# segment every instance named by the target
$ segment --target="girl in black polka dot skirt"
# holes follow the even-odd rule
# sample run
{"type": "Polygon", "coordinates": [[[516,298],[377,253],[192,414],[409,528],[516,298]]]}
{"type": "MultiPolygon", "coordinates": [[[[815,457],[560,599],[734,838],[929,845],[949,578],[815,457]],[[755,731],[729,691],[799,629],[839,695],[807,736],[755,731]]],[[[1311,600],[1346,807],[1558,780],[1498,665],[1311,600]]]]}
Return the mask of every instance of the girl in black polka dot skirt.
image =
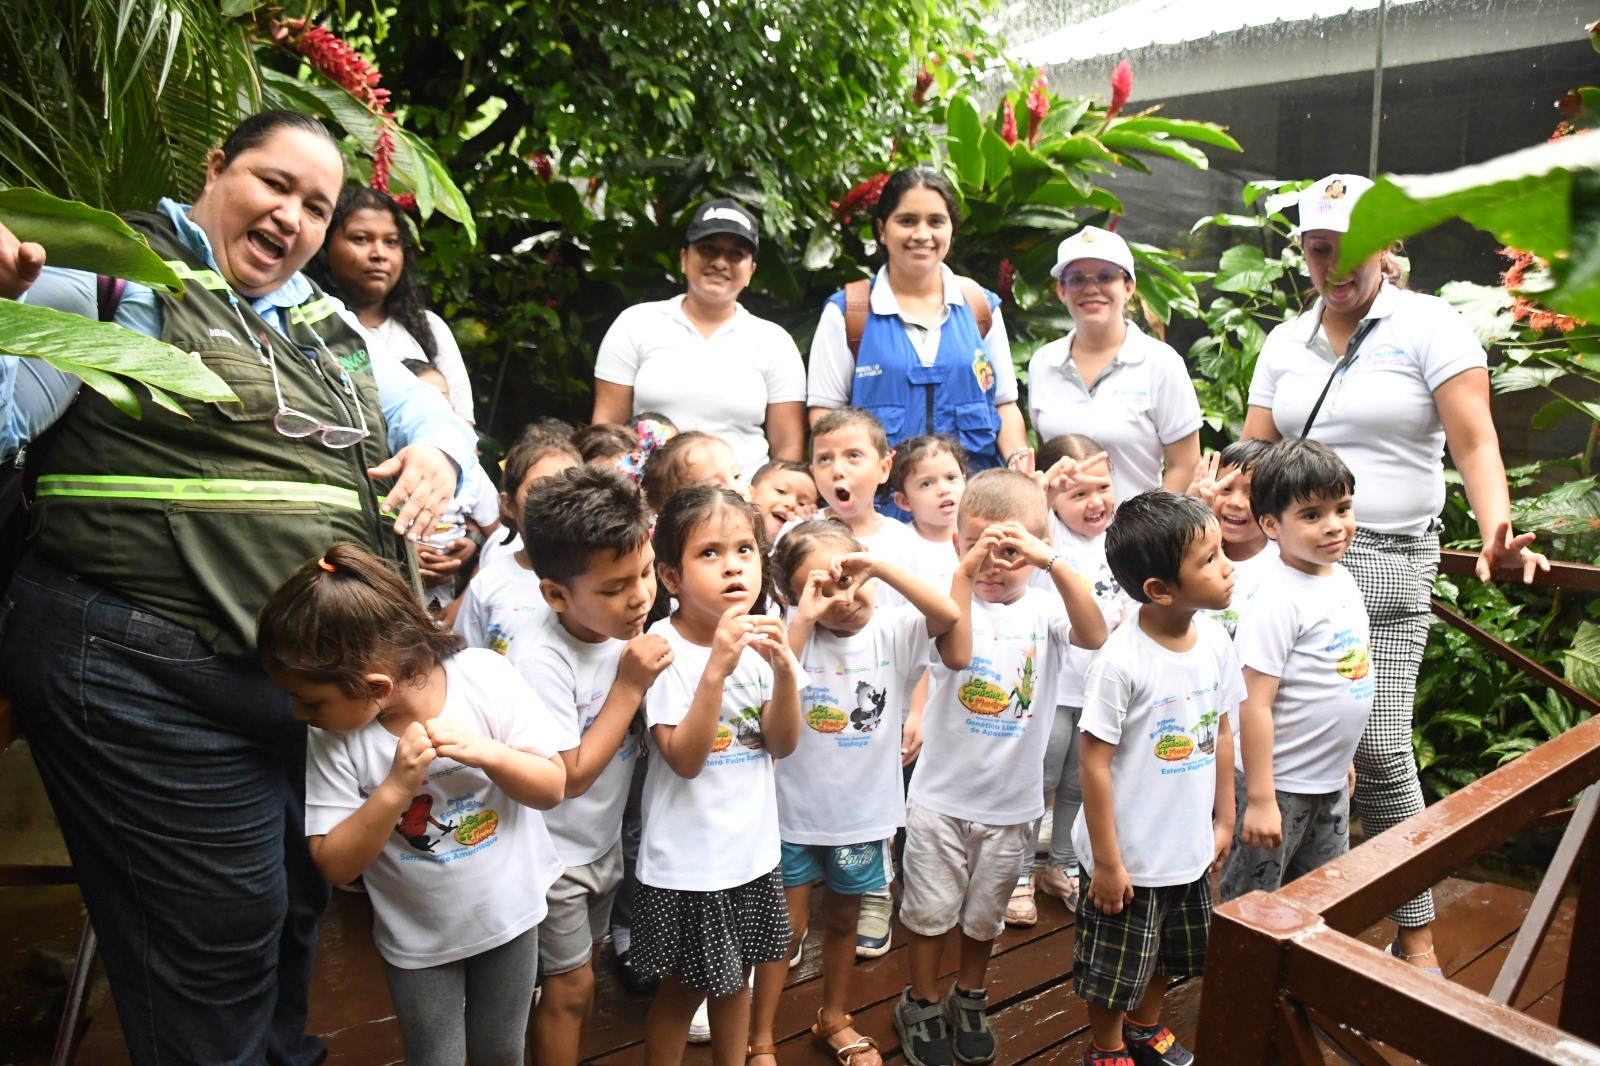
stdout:
{"type": "Polygon", "coordinates": [[[804,675],[790,652],[782,620],[765,614],[764,525],[754,508],[733,491],[698,485],[675,494],[658,517],[654,542],[661,585],[678,603],[673,614],[650,628],[667,640],[674,659],[653,684],[645,704],[652,752],[645,787],[631,960],[642,976],[663,978],[646,1026],[647,1057],[677,1061],[684,1052],[690,1020],[700,1001],[708,997],[714,1062],[721,1066],[744,1063],[749,1027],[749,975],[753,965],[785,958],[791,934],[782,889],[773,760],[794,751],[800,732],[799,690],[804,675]]]}

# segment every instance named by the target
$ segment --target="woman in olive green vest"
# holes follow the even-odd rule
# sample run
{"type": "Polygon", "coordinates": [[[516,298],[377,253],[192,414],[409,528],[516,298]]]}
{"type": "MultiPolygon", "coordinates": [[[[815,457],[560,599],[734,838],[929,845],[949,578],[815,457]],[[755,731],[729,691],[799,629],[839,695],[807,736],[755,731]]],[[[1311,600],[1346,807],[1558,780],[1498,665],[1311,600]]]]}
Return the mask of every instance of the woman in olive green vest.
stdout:
{"type": "Polygon", "coordinates": [[[408,568],[415,564],[403,535],[426,529],[449,500],[473,443],[441,397],[392,361],[371,354],[341,307],[298,273],[320,245],[345,175],[339,149],[319,122],[291,112],[265,112],[244,122],[209,160],[203,191],[191,208],[168,200],[128,220],[187,283],[181,300],[134,284],[107,299],[91,274],[37,267],[49,248],[22,245],[0,230],[0,293],[92,317],[102,314],[199,358],[232,385],[238,404],[181,400],[186,418],[149,405],[137,423],[73,379],[30,360],[0,360],[1,449],[26,444],[28,473],[38,477],[30,546],[0,607],[0,687],[14,702],[62,828],[94,924],[133,1063],[317,1063],[326,1050],[304,1031],[316,922],[328,898],[303,846],[305,727],[290,717],[290,699],[267,680],[255,659],[255,613],[273,587],[335,540],[354,540],[408,568]]]}

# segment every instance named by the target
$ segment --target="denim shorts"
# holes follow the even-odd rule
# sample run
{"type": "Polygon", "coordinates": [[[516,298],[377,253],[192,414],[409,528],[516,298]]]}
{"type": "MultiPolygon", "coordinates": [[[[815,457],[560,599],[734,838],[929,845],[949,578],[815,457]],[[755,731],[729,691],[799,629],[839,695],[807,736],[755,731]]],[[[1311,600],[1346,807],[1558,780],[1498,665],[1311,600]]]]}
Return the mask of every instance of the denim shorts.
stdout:
{"type": "Polygon", "coordinates": [[[879,841],[840,846],[782,843],[781,867],[784,887],[789,888],[812,884],[819,880],[824,880],[828,888],[841,895],[860,895],[883,888],[893,879],[893,863],[888,841],[879,841]]]}

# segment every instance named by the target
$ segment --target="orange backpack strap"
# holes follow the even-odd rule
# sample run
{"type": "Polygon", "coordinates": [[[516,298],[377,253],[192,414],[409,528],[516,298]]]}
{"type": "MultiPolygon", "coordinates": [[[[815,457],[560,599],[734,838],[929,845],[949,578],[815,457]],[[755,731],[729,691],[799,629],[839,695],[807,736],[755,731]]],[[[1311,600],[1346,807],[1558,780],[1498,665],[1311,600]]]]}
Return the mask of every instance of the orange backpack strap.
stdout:
{"type": "Polygon", "coordinates": [[[979,283],[968,277],[958,275],[957,280],[961,288],[965,301],[975,320],[980,341],[986,337],[992,326],[993,316],[986,292],[979,283]]]}
{"type": "Polygon", "coordinates": [[[871,279],[861,279],[848,283],[844,288],[845,304],[844,315],[847,345],[853,360],[858,359],[860,347],[870,307],[871,279]]]}

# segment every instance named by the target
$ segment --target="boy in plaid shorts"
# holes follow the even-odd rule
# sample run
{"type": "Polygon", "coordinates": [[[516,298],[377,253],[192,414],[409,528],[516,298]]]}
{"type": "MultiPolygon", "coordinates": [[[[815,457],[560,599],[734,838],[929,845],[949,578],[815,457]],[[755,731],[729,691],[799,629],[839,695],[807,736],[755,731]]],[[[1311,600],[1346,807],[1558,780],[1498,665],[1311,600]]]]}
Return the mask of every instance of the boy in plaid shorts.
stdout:
{"type": "Polygon", "coordinates": [[[1212,900],[1209,871],[1227,854],[1235,819],[1231,717],[1245,696],[1239,660],[1222,625],[1196,612],[1227,608],[1232,594],[1232,567],[1223,552],[1219,524],[1203,502],[1168,492],[1146,492],[1122,503],[1106,535],[1106,558],[1121,587],[1140,603],[1135,617],[1112,632],[1086,675],[1080,742],[1083,807],[1072,829],[1074,846],[1091,880],[1078,910],[1074,973],[1076,993],[1087,1002],[1094,1044],[1085,1052],[1085,1066],[1187,1066],[1194,1057],[1160,1020],[1170,977],[1203,972],[1212,900]]]}

